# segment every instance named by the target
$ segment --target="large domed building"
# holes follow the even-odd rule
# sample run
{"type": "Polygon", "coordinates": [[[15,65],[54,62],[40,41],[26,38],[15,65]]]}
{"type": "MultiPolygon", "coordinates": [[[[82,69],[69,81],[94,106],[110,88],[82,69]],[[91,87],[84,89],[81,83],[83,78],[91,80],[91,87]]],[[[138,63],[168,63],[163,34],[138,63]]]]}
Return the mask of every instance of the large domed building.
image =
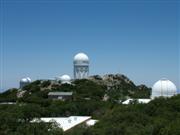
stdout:
{"type": "Polygon", "coordinates": [[[23,77],[20,81],[20,89],[21,89],[25,86],[31,83],[32,82],[30,78],[28,77],[24,78],[23,77]]]}
{"type": "Polygon", "coordinates": [[[74,56],[74,62],[73,60],[74,66],[74,79],[80,79],[87,78],[89,75],[89,60],[88,56],[84,53],[78,53],[78,54],[74,56]]]}
{"type": "Polygon", "coordinates": [[[170,97],[176,94],[177,94],[177,89],[174,83],[173,84],[170,80],[166,79],[162,79],[158,81],[153,85],[152,89],[152,93],[151,97],[153,100],[153,98],[162,96],[165,97],[170,97]]]}

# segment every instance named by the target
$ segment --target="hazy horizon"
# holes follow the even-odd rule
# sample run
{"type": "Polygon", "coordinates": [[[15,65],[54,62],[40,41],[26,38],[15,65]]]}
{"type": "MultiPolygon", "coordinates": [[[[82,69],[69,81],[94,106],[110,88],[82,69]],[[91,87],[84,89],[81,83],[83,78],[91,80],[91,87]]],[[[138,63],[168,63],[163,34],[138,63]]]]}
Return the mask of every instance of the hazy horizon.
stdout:
{"type": "Polygon", "coordinates": [[[6,0],[1,2],[1,52],[1,65],[0,80],[1,84],[0,91],[15,87],[19,87],[19,80],[24,77],[29,77],[33,80],[51,78],[65,74],[70,75],[73,79],[73,59],[74,55],[80,52],[86,53],[90,59],[90,75],[116,73],[124,74],[129,78],[137,85],[144,84],[150,87],[157,81],[162,78],[166,78],[170,80],[180,89],[180,40],[179,30],[180,4],[177,0],[155,0],[151,1],[145,0],[139,0],[135,1],[129,0],[126,1],[122,0],[118,1],[100,0],[101,1],[89,0],[82,1],[76,0],[72,1],[42,0],[34,1],[36,0],[6,0]]]}

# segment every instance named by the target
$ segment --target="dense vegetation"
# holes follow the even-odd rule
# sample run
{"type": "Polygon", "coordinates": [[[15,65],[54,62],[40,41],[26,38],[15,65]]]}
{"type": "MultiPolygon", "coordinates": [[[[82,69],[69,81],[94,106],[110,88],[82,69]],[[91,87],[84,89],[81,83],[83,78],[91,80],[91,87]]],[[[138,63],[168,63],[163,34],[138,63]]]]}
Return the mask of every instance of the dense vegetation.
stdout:
{"type": "MultiPolygon", "coordinates": [[[[36,81],[24,87],[23,90],[13,89],[0,94],[0,102],[12,102],[16,101],[16,104],[0,104],[0,135],[180,135],[180,95],[169,98],[159,98],[152,101],[148,104],[138,104],[135,102],[129,105],[124,105],[115,101],[119,100],[123,100],[127,97],[136,98],[148,98],[150,94],[150,89],[143,85],[139,86],[136,86],[124,77],[127,81],[120,80],[121,82],[108,89],[106,85],[93,80],[76,80],[72,85],[56,83],[58,84],[53,84],[49,81],[36,81]],[[67,132],[63,133],[56,123],[49,124],[41,122],[37,123],[30,122],[35,118],[46,117],[55,117],[70,116],[73,115],[80,115],[91,116],[99,121],[94,127],[86,127],[85,125],[81,125],[67,132]],[[47,93],[51,91],[73,91],[73,99],[65,101],[54,100],[48,99],[47,93]],[[104,100],[105,93],[109,96],[108,100],[104,100]]],[[[101,78],[96,78],[101,81],[101,78]]]]}
{"type": "Polygon", "coordinates": [[[131,135],[129,134],[138,135],[176,135],[180,134],[179,123],[180,125],[180,96],[178,96],[170,99],[166,99],[160,98],[153,101],[146,105],[138,104],[134,104],[127,106],[119,106],[115,108],[114,108],[105,114],[101,121],[93,128],[91,132],[99,134],[111,134],[115,135],[124,134],[131,135]]]}
{"type": "Polygon", "coordinates": [[[0,102],[15,102],[17,100],[17,96],[16,95],[18,91],[18,89],[12,89],[8,90],[0,94],[0,102]]]}

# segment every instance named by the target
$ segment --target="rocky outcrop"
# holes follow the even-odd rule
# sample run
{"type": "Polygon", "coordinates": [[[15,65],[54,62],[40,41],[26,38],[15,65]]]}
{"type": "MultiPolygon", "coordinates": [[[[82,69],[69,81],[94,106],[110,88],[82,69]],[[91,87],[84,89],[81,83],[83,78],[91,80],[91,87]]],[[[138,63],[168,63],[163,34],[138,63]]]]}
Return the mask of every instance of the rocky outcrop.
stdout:
{"type": "Polygon", "coordinates": [[[104,85],[108,87],[113,87],[127,85],[132,87],[136,87],[134,83],[127,77],[125,75],[119,74],[106,74],[108,75],[101,76],[97,75],[89,77],[89,79],[99,84],[104,85]]]}

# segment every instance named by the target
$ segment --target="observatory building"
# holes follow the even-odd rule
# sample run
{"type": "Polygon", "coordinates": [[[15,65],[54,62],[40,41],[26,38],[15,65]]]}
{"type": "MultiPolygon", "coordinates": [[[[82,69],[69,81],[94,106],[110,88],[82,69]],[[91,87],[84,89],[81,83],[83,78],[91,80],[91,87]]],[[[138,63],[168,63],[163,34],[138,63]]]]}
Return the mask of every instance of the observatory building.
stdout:
{"type": "Polygon", "coordinates": [[[83,79],[88,77],[89,75],[89,59],[87,55],[83,53],[77,53],[79,54],[75,55],[74,60],[74,79],[83,79]]]}
{"type": "Polygon", "coordinates": [[[24,78],[23,77],[20,81],[20,89],[21,89],[25,86],[31,83],[31,79],[28,77],[24,78]]]}
{"type": "Polygon", "coordinates": [[[176,94],[177,94],[177,89],[174,83],[173,84],[170,80],[166,79],[162,79],[158,81],[153,85],[152,89],[152,93],[151,97],[153,100],[153,98],[162,96],[165,97],[170,97],[176,94]]]}
{"type": "Polygon", "coordinates": [[[60,77],[60,80],[62,84],[70,84],[71,82],[71,77],[68,75],[64,75],[60,77]]]}

